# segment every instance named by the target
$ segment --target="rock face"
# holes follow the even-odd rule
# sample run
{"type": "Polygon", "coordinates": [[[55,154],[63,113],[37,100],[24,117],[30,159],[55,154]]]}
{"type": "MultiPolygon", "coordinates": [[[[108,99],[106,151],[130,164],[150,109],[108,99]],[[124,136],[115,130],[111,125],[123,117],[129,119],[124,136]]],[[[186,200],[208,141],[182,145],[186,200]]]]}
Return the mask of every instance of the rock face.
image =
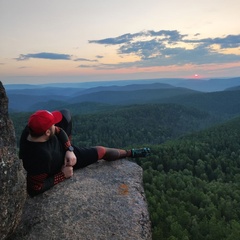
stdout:
{"type": "Polygon", "coordinates": [[[5,90],[1,82],[0,83],[0,186],[1,184],[0,191],[0,239],[5,239],[8,235],[12,233],[16,227],[20,219],[22,211],[23,206],[26,198],[26,194],[25,177],[23,173],[22,162],[17,158],[16,147],[16,143],[15,134],[12,121],[8,118],[8,99],[6,95],[5,90]]]}
{"type": "Polygon", "coordinates": [[[19,240],[29,239],[34,240],[60,239],[101,240],[151,240],[151,227],[142,182],[142,169],[135,163],[125,160],[119,160],[112,162],[100,161],[83,169],[76,170],[73,177],[55,186],[46,192],[33,198],[28,198],[26,202],[21,221],[15,233],[10,239],[19,240]]]}

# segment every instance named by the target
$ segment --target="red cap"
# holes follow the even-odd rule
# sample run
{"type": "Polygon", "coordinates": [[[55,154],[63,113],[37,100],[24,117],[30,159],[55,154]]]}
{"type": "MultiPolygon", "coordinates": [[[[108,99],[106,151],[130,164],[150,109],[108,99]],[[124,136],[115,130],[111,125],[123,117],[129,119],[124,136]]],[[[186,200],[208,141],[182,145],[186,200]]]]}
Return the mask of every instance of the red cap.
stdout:
{"type": "Polygon", "coordinates": [[[41,134],[45,133],[51,126],[61,121],[62,120],[62,116],[61,112],[57,111],[50,112],[46,110],[39,110],[30,116],[28,123],[29,128],[35,133],[40,135],[41,134]]]}

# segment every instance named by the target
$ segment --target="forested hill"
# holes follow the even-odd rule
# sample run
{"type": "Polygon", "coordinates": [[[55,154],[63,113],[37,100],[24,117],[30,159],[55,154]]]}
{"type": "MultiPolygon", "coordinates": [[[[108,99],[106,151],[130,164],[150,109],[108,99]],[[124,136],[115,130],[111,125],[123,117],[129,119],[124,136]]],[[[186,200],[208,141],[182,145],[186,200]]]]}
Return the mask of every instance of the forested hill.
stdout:
{"type": "Polygon", "coordinates": [[[235,88],[220,92],[202,93],[198,93],[190,94],[182,96],[175,96],[171,98],[162,99],[161,102],[176,103],[197,108],[198,109],[206,111],[220,115],[223,115],[236,116],[240,114],[240,89],[238,88],[235,88]]]}
{"type": "MultiPolygon", "coordinates": [[[[68,94],[69,89],[60,89],[56,88],[55,91],[47,89],[42,89],[38,90],[38,94],[34,94],[29,91],[29,89],[25,90],[17,91],[16,90],[8,92],[9,100],[9,108],[11,112],[18,111],[34,111],[38,109],[42,109],[47,108],[50,102],[52,107],[54,107],[54,102],[56,107],[72,104],[87,102],[106,104],[115,105],[123,105],[138,104],[158,102],[160,99],[197,92],[192,90],[184,88],[179,88],[166,85],[158,84],[150,84],[152,85],[138,86],[131,86],[110,88],[104,88],[100,87],[83,91],[84,90],[76,91],[76,89],[74,94],[68,94]]],[[[69,91],[73,93],[73,90],[69,91]]]]}
{"type": "Polygon", "coordinates": [[[76,133],[75,142],[85,146],[85,145],[90,146],[99,144],[106,145],[113,147],[125,147],[130,145],[155,144],[159,144],[169,139],[172,139],[183,135],[187,133],[203,129],[213,124],[216,119],[207,113],[193,109],[174,104],[146,104],[144,105],[135,105],[123,107],[122,108],[103,113],[84,115],[79,115],[74,117],[74,130],[76,133]]]}
{"type": "Polygon", "coordinates": [[[52,110],[66,108],[70,109],[73,114],[80,114],[89,113],[94,111],[97,112],[114,109],[118,106],[137,104],[168,103],[174,103],[196,108],[202,111],[206,111],[216,115],[219,117],[228,119],[237,115],[240,114],[240,91],[238,88],[230,89],[223,91],[206,93],[194,91],[189,89],[173,87],[174,86],[159,84],[150,84],[146,85],[133,85],[122,87],[95,88],[86,90],[80,89],[67,89],[65,95],[63,89],[59,92],[55,89],[43,89],[35,95],[32,94],[37,92],[35,91],[30,94],[29,89],[27,89],[17,92],[9,92],[9,103],[10,112],[34,111],[40,109],[45,109],[52,110]]]}
{"type": "MultiPolygon", "coordinates": [[[[208,113],[191,108],[175,104],[146,104],[142,105],[132,105],[113,109],[99,113],[85,114],[73,114],[73,138],[74,144],[81,146],[105,145],[113,147],[122,147],[145,144],[159,144],[165,142],[166,140],[175,138],[191,132],[206,128],[216,123],[217,119],[208,113]]],[[[14,123],[16,132],[17,139],[19,139],[20,134],[28,119],[30,113],[12,113],[11,117],[14,123]]]]}
{"type": "Polygon", "coordinates": [[[240,116],[222,125],[205,130],[182,138],[178,140],[167,142],[161,145],[152,146],[153,155],[146,160],[139,160],[138,163],[144,168],[144,185],[147,196],[153,228],[153,239],[186,239],[203,240],[207,239],[211,240],[220,239],[238,239],[240,231],[240,190],[239,186],[240,180],[240,116]]]}

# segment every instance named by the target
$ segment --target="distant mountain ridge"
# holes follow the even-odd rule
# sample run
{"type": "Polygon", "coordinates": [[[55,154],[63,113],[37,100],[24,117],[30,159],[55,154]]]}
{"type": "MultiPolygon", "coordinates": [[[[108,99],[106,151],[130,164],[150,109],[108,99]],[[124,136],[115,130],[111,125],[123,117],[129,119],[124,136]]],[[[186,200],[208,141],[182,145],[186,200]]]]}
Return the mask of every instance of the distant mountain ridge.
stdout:
{"type": "Polygon", "coordinates": [[[14,94],[29,95],[33,95],[38,96],[52,94],[56,96],[56,95],[65,96],[74,96],[91,93],[97,92],[108,91],[129,91],[145,89],[160,89],[175,88],[172,85],[163,83],[152,83],[150,84],[134,84],[123,86],[111,85],[113,86],[101,86],[90,88],[79,88],[77,87],[75,88],[70,85],[69,87],[65,88],[59,86],[53,87],[48,87],[44,85],[35,86],[32,88],[21,88],[17,89],[13,88],[8,89],[7,92],[9,95],[14,94]]]}
{"type": "Polygon", "coordinates": [[[159,102],[159,98],[160,99],[197,92],[192,90],[188,89],[174,87],[170,87],[166,88],[166,84],[162,89],[161,84],[154,84],[155,87],[151,86],[148,88],[149,84],[143,89],[141,85],[139,89],[138,85],[128,88],[124,91],[119,91],[118,88],[123,89],[127,87],[115,87],[108,91],[104,90],[110,88],[100,88],[90,89],[86,91],[81,90],[69,96],[65,92],[68,90],[64,89],[56,89],[54,93],[50,94],[48,89],[44,88],[40,90],[41,95],[33,95],[26,92],[23,94],[25,90],[21,90],[18,94],[16,90],[8,92],[9,102],[9,107],[10,111],[34,111],[38,109],[44,108],[49,109],[49,103],[55,102],[57,106],[61,105],[72,104],[87,102],[115,105],[122,105],[137,104],[159,102]]]}
{"type": "Polygon", "coordinates": [[[240,77],[236,77],[234,78],[221,79],[219,78],[206,80],[202,80],[190,79],[174,84],[174,86],[189,88],[193,90],[201,91],[204,92],[208,92],[221,91],[226,90],[226,89],[231,87],[240,86],[240,77]]]}
{"type": "Polygon", "coordinates": [[[73,88],[82,88],[84,89],[89,88],[93,88],[101,86],[103,87],[112,86],[120,86],[150,84],[155,83],[159,83],[168,84],[177,87],[181,87],[188,88],[194,90],[206,92],[218,91],[222,91],[226,89],[231,87],[240,86],[240,77],[234,77],[232,78],[223,78],[201,79],[194,79],[172,78],[146,79],[140,80],[132,80],[110,81],[88,82],[78,82],[60,83],[38,84],[39,85],[33,84],[7,84],[3,87],[5,87],[6,91],[13,90],[25,89],[29,89],[52,88],[50,87],[57,88],[66,88],[64,89],[73,88]]]}
{"type": "Polygon", "coordinates": [[[240,84],[240,78],[233,78],[229,79],[192,80],[176,79],[169,79],[172,84],[160,82],[149,83],[150,80],[138,80],[142,83],[138,85],[136,80],[133,84],[119,86],[116,82],[108,82],[108,86],[101,85],[89,88],[84,88],[84,83],[45,84],[41,85],[12,85],[7,85],[6,90],[9,100],[9,108],[10,112],[33,111],[40,109],[59,109],[67,106],[75,109],[79,108],[76,104],[88,103],[87,105],[97,110],[97,105],[102,109],[108,106],[119,105],[144,104],[149,103],[175,103],[198,108],[205,111],[214,111],[220,113],[225,111],[232,114],[239,113],[238,106],[240,101],[238,93],[240,84]],[[219,89],[225,89],[227,90],[207,92],[194,90],[192,88],[201,89],[207,88],[209,89],[214,86],[219,89]],[[191,85],[191,88],[186,87],[191,85]],[[109,85],[111,83],[116,85],[109,85]]]}

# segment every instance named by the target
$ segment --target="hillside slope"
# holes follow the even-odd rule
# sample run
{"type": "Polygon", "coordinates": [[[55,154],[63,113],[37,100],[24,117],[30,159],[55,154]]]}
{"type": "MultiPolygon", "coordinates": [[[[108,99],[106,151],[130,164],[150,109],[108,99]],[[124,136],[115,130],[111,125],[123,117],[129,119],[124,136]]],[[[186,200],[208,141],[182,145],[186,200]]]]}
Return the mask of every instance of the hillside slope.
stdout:
{"type": "Polygon", "coordinates": [[[240,192],[239,188],[240,174],[240,137],[240,117],[239,117],[221,125],[213,127],[203,131],[186,136],[174,141],[170,141],[160,145],[152,146],[152,156],[138,161],[144,170],[144,184],[149,206],[150,213],[153,226],[153,240],[161,239],[165,240],[170,238],[177,239],[238,239],[240,227],[240,192]]]}
{"type": "Polygon", "coordinates": [[[76,103],[89,102],[94,102],[115,105],[123,104],[127,105],[131,104],[152,102],[157,99],[191,93],[196,92],[188,89],[177,88],[170,85],[164,84],[156,83],[154,84],[136,85],[120,86],[98,87],[89,89],[51,88],[32,89],[8,90],[9,104],[9,108],[11,112],[16,111],[34,111],[37,109],[42,109],[47,108],[49,102],[55,102],[56,106],[72,104],[76,103]]]}
{"type": "MultiPolygon", "coordinates": [[[[77,114],[73,115],[73,143],[79,146],[85,146],[104,145],[114,147],[125,147],[130,145],[155,144],[165,142],[166,140],[175,138],[183,135],[187,133],[203,129],[215,123],[217,119],[205,112],[199,111],[195,109],[174,104],[145,104],[143,105],[134,105],[122,107],[116,107],[110,111],[106,111],[92,114],[77,114]]],[[[30,113],[11,113],[11,117],[14,123],[17,138],[18,140],[22,130],[26,124],[30,113]]]]}
{"type": "Polygon", "coordinates": [[[81,146],[105,145],[113,147],[125,147],[130,145],[155,144],[165,142],[166,140],[176,138],[190,132],[196,131],[207,127],[215,123],[216,119],[207,113],[191,108],[189,108],[174,104],[146,104],[142,105],[138,105],[128,106],[102,113],[95,114],[79,115],[74,116],[74,143],[81,146]]]}
{"type": "Polygon", "coordinates": [[[181,104],[185,106],[189,106],[197,108],[197,109],[205,111],[216,114],[220,116],[227,116],[231,117],[236,116],[240,113],[240,90],[235,89],[235,91],[223,91],[219,92],[203,93],[197,93],[186,95],[180,96],[176,96],[169,98],[167,98],[160,100],[160,102],[181,104]]]}

